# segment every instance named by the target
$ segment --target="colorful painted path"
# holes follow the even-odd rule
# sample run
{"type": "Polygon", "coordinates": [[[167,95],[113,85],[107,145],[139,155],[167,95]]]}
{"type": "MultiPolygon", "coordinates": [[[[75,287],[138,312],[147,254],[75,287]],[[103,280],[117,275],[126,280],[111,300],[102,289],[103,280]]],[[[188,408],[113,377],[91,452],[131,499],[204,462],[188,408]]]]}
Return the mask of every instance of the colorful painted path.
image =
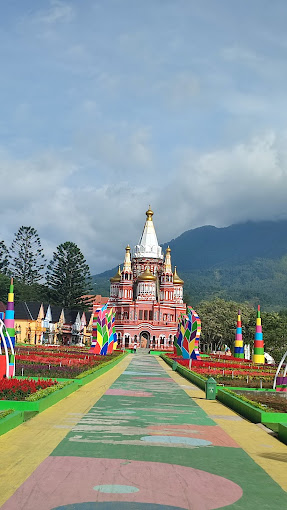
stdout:
{"type": "MultiPolygon", "coordinates": [[[[188,510],[204,510],[220,508],[244,509],[287,509],[287,494],[239,445],[227,431],[215,421],[224,419],[224,412],[215,415],[213,420],[203,409],[204,405],[198,405],[200,397],[190,398],[188,391],[201,392],[164,366],[162,361],[148,355],[142,356],[137,354],[122,362],[123,373],[103,389],[103,395],[88,412],[84,413],[79,420],[62,439],[50,455],[40,462],[35,470],[2,506],[3,510],[188,510]]],[[[241,418],[231,412],[229,426],[237,425],[241,418]]],[[[88,391],[95,387],[95,381],[84,388],[88,391]]],[[[227,409],[215,401],[216,409],[227,409]]],[[[286,473],[286,461],[281,463],[286,473]]],[[[75,405],[74,412],[76,416],[79,411],[75,405]]]]}

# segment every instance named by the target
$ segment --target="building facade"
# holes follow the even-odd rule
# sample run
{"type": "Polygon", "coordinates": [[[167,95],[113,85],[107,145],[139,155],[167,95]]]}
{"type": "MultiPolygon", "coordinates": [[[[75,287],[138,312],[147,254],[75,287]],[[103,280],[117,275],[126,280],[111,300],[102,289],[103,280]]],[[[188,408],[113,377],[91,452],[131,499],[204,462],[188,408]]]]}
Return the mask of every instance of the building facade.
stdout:
{"type": "Polygon", "coordinates": [[[164,256],[158,243],[153,221],[153,211],[149,208],[146,213],[147,217],[141,237],[132,254],[129,246],[127,245],[123,267],[119,268],[117,274],[110,279],[110,295],[108,307],[113,307],[115,314],[115,325],[119,346],[127,348],[133,346],[135,342],[143,348],[165,349],[172,348],[174,337],[177,331],[177,322],[180,315],[186,312],[186,307],[183,301],[183,281],[178,275],[176,269],[172,270],[171,259],[171,251],[168,247],[164,256]]]}

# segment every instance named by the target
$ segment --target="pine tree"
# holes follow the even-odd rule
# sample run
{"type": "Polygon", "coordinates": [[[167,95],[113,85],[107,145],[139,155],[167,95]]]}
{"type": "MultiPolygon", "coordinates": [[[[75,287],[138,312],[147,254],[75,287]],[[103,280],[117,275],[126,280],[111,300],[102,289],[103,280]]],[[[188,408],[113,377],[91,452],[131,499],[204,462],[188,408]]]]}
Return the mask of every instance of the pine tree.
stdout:
{"type": "Polygon", "coordinates": [[[42,279],[42,272],[46,264],[46,260],[41,246],[41,242],[37,232],[33,227],[29,227],[21,226],[15,236],[10,249],[12,261],[11,260],[10,270],[11,274],[22,283],[30,285],[34,284],[42,279]]]}
{"type": "Polygon", "coordinates": [[[82,253],[78,246],[72,242],[66,242],[59,245],[53,254],[53,258],[47,267],[47,281],[48,285],[51,290],[53,299],[56,304],[69,308],[78,307],[84,307],[85,304],[82,296],[88,292],[90,288],[91,282],[90,270],[82,253]]]}
{"type": "Polygon", "coordinates": [[[0,241],[0,273],[5,274],[7,274],[8,270],[9,260],[9,252],[4,242],[5,241],[0,241]]]}

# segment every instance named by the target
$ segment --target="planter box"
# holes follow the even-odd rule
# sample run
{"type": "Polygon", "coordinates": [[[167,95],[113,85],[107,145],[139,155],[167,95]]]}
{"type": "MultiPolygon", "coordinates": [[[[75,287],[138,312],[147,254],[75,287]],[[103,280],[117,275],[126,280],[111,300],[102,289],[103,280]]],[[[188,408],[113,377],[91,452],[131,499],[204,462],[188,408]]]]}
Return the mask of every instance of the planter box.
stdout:
{"type": "Polygon", "coordinates": [[[34,402],[24,401],[1,400],[0,405],[1,409],[13,409],[19,411],[28,411],[41,412],[58,402],[78,389],[82,386],[90,382],[109,370],[111,368],[121,361],[125,355],[125,354],[118,356],[115,360],[111,360],[101,366],[92,373],[80,379],[70,379],[71,383],[63,388],[45,397],[34,402]]]}
{"type": "Polygon", "coordinates": [[[206,380],[202,378],[193,372],[179,364],[178,363],[176,370],[177,372],[187,379],[195,384],[204,391],[205,391],[205,386],[206,380]]]}
{"type": "Polygon", "coordinates": [[[77,382],[79,387],[80,387],[92,381],[101,375],[102,375],[115,366],[129,353],[125,352],[121,355],[117,356],[117,358],[104,363],[95,369],[92,373],[84,377],[77,376],[79,377],[73,380],[77,382]]]}
{"type": "Polygon", "coordinates": [[[19,411],[33,411],[38,413],[43,411],[49,407],[55,404],[79,388],[79,383],[73,380],[70,384],[59,390],[54,392],[47,396],[34,402],[24,401],[1,400],[0,405],[2,409],[13,409],[19,411]]]}
{"type": "MultiPolygon", "coordinates": [[[[181,375],[190,381],[195,384],[203,390],[205,391],[205,384],[206,380],[201,378],[201,377],[196,374],[178,363],[175,370],[181,375]]],[[[161,357],[168,365],[172,366],[174,362],[175,361],[161,353],[161,357]]]]}
{"type": "Polygon", "coordinates": [[[254,423],[287,423],[287,413],[266,412],[259,409],[246,402],[243,401],[239,398],[227,392],[222,388],[218,388],[217,399],[221,402],[249,420],[254,423]]]}
{"type": "Polygon", "coordinates": [[[287,445],[287,423],[279,423],[278,426],[278,437],[281,441],[287,445]]]}
{"type": "MultiPolygon", "coordinates": [[[[23,423],[24,419],[24,412],[18,411],[14,411],[5,417],[1,419],[0,420],[0,436],[4,434],[10,430],[16,427],[22,423],[23,423]]],[[[2,408],[1,404],[0,405],[2,408]]]]}
{"type": "Polygon", "coordinates": [[[173,364],[173,360],[167,356],[165,356],[162,352],[160,356],[169,366],[172,366],[173,364]]]}

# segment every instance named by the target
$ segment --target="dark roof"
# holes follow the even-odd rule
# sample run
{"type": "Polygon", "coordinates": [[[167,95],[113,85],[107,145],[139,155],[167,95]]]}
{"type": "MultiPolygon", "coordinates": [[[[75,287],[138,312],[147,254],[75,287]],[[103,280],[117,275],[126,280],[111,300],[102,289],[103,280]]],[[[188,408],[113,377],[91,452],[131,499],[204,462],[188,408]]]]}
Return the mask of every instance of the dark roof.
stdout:
{"type": "Polygon", "coordinates": [[[26,302],[26,304],[34,320],[37,320],[39,314],[40,308],[42,304],[41,302],[26,302]]]}
{"type": "Polygon", "coordinates": [[[47,311],[49,306],[49,303],[43,303],[44,315],[46,316],[47,311]]]}
{"type": "Polygon", "coordinates": [[[92,314],[92,312],[85,312],[86,320],[86,324],[88,325],[90,321],[92,314]]]}
{"type": "Polygon", "coordinates": [[[4,312],[5,314],[6,309],[6,305],[1,301],[0,302],[0,312],[4,312]]]}
{"type": "Polygon", "coordinates": [[[15,320],[33,320],[33,316],[32,316],[30,311],[28,307],[26,302],[20,302],[15,305],[15,320]]]}
{"type": "Polygon", "coordinates": [[[52,322],[54,323],[59,322],[60,317],[63,309],[61,306],[57,306],[51,305],[52,322]]]}
{"type": "Polygon", "coordinates": [[[78,313],[80,312],[76,310],[67,309],[65,308],[64,310],[65,324],[74,324],[78,313]]]}

